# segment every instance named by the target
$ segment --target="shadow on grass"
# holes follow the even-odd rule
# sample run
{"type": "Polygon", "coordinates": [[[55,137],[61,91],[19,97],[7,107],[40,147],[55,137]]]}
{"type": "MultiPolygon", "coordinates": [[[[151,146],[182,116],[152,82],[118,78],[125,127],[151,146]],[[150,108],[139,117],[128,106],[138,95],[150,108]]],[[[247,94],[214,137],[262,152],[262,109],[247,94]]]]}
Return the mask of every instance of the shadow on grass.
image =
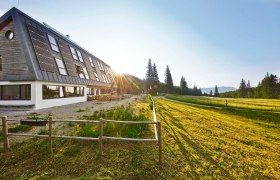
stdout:
{"type": "MultiPolygon", "coordinates": [[[[200,168],[204,169],[204,175],[211,175],[211,171],[215,169],[219,168],[220,173],[221,173],[226,176],[229,176],[229,172],[225,169],[221,167],[218,166],[220,162],[216,162],[206,150],[195,142],[190,134],[185,127],[178,118],[174,117],[170,112],[170,110],[162,106],[160,106],[161,110],[159,112],[160,116],[161,116],[163,121],[167,126],[164,131],[169,131],[169,134],[172,136],[179,148],[181,153],[184,156],[177,155],[173,152],[175,148],[168,144],[171,144],[169,143],[164,143],[164,144],[168,149],[170,151],[174,158],[180,159],[183,158],[185,159],[184,163],[188,164],[191,168],[191,171],[187,171],[189,176],[195,179],[197,178],[201,178],[201,174],[198,174],[195,169],[199,167],[200,168]],[[205,166],[202,161],[206,162],[210,165],[205,166]],[[180,131],[176,130],[178,129],[182,130],[180,131]],[[198,154],[199,158],[196,158],[198,154]]],[[[177,108],[172,108],[173,112],[177,108]]]]}
{"type": "Polygon", "coordinates": [[[280,123],[280,113],[268,111],[256,110],[247,109],[231,108],[224,108],[220,110],[212,110],[223,114],[233,115],[237,115],[245,117],[251,119],[257,120],[261,120],[265,122],[273,123],[274,124],[279,126],[273,126],[273,125],[267,128],[275,128],[279,127],[280,123]]]}

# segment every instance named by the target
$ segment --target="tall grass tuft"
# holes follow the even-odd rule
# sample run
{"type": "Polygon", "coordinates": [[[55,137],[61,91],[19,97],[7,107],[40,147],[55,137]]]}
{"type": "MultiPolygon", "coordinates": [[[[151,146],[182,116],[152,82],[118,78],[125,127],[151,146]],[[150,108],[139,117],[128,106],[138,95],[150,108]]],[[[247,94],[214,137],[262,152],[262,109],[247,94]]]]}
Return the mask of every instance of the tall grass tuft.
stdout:
{"type": "MultiPolygon", "coordinates": [[[[122,106],[109,110],[105,110],[95,111],[92,115],[88,116],[82,116],[82,119],[91,120],[108,119],[112,120],[133,121],[149,121],[149,118],[147,117],[143,114],[138,115],[134,114],[133,109],[131,106],[126,107],[122,106]]],[[[147,124],[124,124],[120,123],[106,122],[104,125],[104,130],[103,128],[104,134],[105,136],[124,137],[133,138],[138,137],[142,137],[144,136],[144,132],[147,128],[147,124]]],[[[92,124],[86,123],[88,124],[81,124],[80,127],[78,134],[81,136],[90,137],[98,137],[99,134],[98,129],[98,124],[92,124]]]]}

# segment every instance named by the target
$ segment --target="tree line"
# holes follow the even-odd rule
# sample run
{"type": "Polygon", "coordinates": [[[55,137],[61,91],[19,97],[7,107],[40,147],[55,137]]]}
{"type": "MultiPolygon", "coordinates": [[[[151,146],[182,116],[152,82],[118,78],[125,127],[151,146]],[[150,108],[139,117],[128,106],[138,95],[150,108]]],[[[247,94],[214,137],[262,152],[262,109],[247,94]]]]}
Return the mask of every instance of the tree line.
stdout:
{"type": "Polygon", "coordinates": [[[195,84],[193,88],[189,88],[185,77],[183,76],[181,77],[180,82],[180,86],[176,86],[174,85],[172,75],[169,66],[167,65],[164,75],[165,78],[163,83],[159,81],[159,79],[156,65],[154,62],[153,65],[150,58],[148,62],[146,74],[146,77],[144,81],[144,90],[148,93],[154,94],[161,93],[168,93],[185,95],[202,96],[202,95],[213,96],[213,95],[218,97],[219,95],[218,89],[216,85],[214,94],[210,92],[210,94],[203,94],[200,87],[199,89],[195,84]]]}
{"type": "Polygon", "coordinates": [[[271,99],[276,98],[280,98],[280,82],[279,78],[275,75],[267,73],[265,77],[259,82],[257,87],[251,87],[249,79],[247,82],[243,79],[241,80],[240,85],[238,90],[224,93],[221,94],[222,97],[237,98],[267,98],[271,99]]]}

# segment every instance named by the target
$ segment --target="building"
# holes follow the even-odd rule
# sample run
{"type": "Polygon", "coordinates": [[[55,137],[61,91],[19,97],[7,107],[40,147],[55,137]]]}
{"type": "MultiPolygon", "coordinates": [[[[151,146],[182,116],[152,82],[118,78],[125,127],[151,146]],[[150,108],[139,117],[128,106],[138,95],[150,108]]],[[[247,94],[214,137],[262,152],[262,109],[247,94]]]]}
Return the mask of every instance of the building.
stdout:
{"type": "Polygon", "coordinates": [[[73,41],[67,36],[60,33],[50,26],[45,23],[42,24],[15,8],[12,8],[0,18],[0,107],[27,107],[31,109],[39,109],[87,101],[87,96],[92,96],[111,93],[116,86],[114,84],[114,76],[110,66],[73,41]]]}

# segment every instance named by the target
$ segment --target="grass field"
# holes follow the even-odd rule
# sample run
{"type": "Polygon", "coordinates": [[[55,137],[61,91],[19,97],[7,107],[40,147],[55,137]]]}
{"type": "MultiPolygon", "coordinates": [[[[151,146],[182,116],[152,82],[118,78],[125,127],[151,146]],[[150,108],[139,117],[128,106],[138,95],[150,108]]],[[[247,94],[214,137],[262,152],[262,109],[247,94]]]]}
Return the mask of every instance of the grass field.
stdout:
{"type": "Polygon", "coordinates": [[[215,97],[195,96],[187,96],[173,95],[169,95],[171,96],[167,96],[167,98],[175,100],[177,100],[185,102],[197,104],[211,106],[225,107],[225,106],[238,108],[251,109],[262,110],[275,111],[279,111],[280,113],[280,99],[261,99],[241,98],[221,98],[215,97]],[[227,100],[227,104],[226,106],[226,102],[227,100]]]}
{"type": "MultiPolygon", "coordinates": [[[[163,149],[163,161],[161,169],[157,163],[157,144],[151,143],[107,141],[104,145],[104,154],[102,159],[98,159],[98,142],[87,142],[64,140],[55,140],[54,145],[54,153],[51,157],[47,151],[47,140],[32,140],[22,143],[13,145],[9,153],[0,153],[0,179],[45,179],[49,178],[66,179],[155,179],[280,179],[280,124],[272,120],[267,120],[266,116],[272,118],[279,112],[261,112],[261,119],[234,108],[224,108],[220,109],[197,107],[160,99],[156,99],[158,119],[162,121],[163,149]]],[[[140,102],[132,105],[137,112],[150,116],[152,116],[147,102],[140,102]]],[[[153,127],[144,130],[147,136],[153,137],[153,127]]]]}

